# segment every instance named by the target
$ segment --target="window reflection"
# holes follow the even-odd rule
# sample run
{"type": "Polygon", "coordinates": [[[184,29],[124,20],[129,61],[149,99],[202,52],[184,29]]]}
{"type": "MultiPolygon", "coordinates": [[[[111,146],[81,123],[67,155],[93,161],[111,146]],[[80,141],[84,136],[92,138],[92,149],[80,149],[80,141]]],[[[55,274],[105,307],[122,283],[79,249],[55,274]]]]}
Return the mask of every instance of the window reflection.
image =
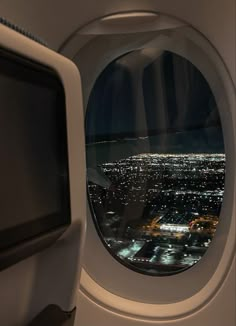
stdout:
{"type": "Polygon", "coordinates": [[[86,123],[88,191],[93,215],[100,234],[108,250],[120,261],[136,270],[154,275],[166,275],[184,270],[198,262],[209,247],[217,227],[224,191],[225,165],[225,157],[222,130],[216,103],[208,84],[199,71],[187,60],[171,52],[156,53],[152,48],[151,51],[134,51],[112,62],[103,72],[96,82],[88,104],[86,123]]]}

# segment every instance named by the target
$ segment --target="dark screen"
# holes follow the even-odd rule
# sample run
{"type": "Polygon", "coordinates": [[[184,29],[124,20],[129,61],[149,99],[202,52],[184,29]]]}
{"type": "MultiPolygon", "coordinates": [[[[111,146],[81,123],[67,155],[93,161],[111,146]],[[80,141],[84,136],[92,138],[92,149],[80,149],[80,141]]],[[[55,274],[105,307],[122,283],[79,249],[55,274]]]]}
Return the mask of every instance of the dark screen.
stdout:
{"type": "Polygon", "coordinates": [[[59,226],[70,222],[69,203],[69,189],[67,159],[66,121],[64,92],[58,77],[49,70],[19,58],[0,52],[0,184],[0,248],[10,246],[17,242],[37,235],[59,226]]]}

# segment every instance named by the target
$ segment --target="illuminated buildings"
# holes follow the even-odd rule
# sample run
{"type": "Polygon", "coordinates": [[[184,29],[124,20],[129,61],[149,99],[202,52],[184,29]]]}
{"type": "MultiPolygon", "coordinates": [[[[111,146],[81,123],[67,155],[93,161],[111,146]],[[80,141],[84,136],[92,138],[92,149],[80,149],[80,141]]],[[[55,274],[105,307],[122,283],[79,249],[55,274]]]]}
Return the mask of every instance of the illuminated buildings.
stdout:
{"type": "Polygon", "coordinates": [[[102,234],[112,251],[122,260],[144,270],[150,270],[154,273],[177,271],[190,266],[197,262],[205,252],[211,241],[217,225],[224,193],[225,159],[225,154],[141,154],[116,162],[103,163],[99,168],[109,182],[109,187],[105,187],[90,181],[89,186],[89,192],[97,222],[102,234]]]}

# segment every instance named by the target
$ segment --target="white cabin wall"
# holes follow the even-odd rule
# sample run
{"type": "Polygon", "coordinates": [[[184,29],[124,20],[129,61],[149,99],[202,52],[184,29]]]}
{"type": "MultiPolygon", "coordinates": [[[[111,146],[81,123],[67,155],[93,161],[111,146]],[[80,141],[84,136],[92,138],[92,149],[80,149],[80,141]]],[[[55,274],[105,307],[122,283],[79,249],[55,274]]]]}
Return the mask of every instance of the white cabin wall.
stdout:
{"type": "MultiPolygon", "coordinates": [[[[236,0],[129,0],[66,0],[0,0],[0,15],[19,25],[45,40],[50,47],[57,50],[75,30],[92,20],[101,16],[117,12],[132,10],[149,10],[158,11],[175,16],[186,21],[197,29],[206,36],[215,47],[220,54],[236,86],[236,24],[235,20],[236,0]]],[[[230,271],[224,283],[218,293],[202,310],[185,319],[175,321],[175,326],[219,326],[224,325],[229,326],[233,325],[231,320],[235,320],[235,268],[230,271]]],[[[75,325],[108,326],[145,326],[149,324],[166,326],[170,326],[174,323],[166,322],[157,322],[137,321],[136,319],[126,318],[119,314],[108,310],[93,302],[81,292],[78,301],[78,323],[75,325]]],[[[31,279],[27,280],[31,285],[31,279]]],[[[30,263],[33,269],[33,262],[30,263]]]]}
{"type": "Polygon", "coordinates": [[[117,12],[133,10],[149,10],[158,11],[172,15],[184,20],[191,24],[207,37],[219,51],[225,62],[229,68],[235,83],[236,79],[235,56],[236,39],[235,34],[236,27],[235,18],[236,3],[235,0],[175,0],[134,0],[130,1],[124,0],[89,0],[85,1],[73,0],[37,0],[33,1],[23,0],[0,0],[0,15],[18,24],[47,41],[50,47],[57,50],[67,38],[77,29],[92,20],[105,15],[117,12]]]}
{"type": "Polygon", "coordinates": [[[150,325],[163,326],[218,326],[225,325],[230,326],[234,324],[234,320],[236,320],[235,301],[235,293],[232,288],[236,289],[235,278],[235,263],[223,285],[215,297],[205,306],[200,310],[189,316],[188,317],[170,322],[166,321],[143,321],[133,318],[126,317],[121,314],[109,310],[90,300],[82,291],[78,300],[77,321],[74,326],[85,325],[94,325],[101,326],[99,325],[110,326],[146,326],[150,325]]]}

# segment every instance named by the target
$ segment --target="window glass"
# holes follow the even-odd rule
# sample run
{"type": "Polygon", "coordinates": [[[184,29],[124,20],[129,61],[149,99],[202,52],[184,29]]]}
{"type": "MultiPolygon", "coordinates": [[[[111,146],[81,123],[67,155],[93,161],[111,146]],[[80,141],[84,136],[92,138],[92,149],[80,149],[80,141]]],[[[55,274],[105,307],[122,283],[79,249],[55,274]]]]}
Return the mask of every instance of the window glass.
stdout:
{"type": "Polygon", "coordinates": [[[203,75],[191,62],[176,54],[166,51],[158,52],[154,49],[145,49],[127,53],[110,63],[101,74],[95,83],[89,99],[86,117],[86,139],[88,194],[91,209],[95,224],[105,246],[116,259],[134,270],[152,275],[168,275],[182,271],[198,262],[207,250],[212,240],[218,224],[224,190],[225,168],[225,156],[222,129],[217,105],[211,90],[203,75]]]}

